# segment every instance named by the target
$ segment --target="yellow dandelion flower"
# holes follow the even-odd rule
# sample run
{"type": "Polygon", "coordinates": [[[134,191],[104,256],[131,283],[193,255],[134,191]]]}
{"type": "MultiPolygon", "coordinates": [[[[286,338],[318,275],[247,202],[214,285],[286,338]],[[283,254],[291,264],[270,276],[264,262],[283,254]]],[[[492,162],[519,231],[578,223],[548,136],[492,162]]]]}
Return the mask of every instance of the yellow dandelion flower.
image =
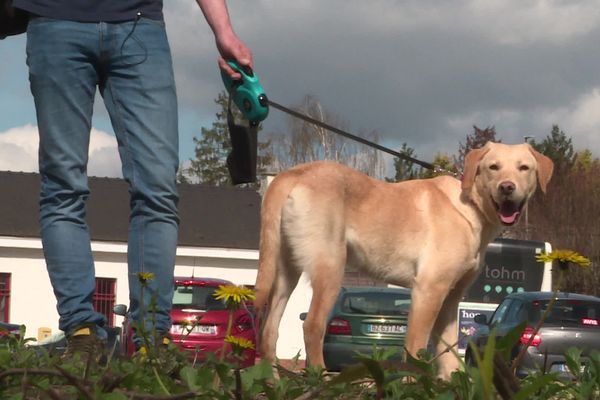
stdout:
{"type": "Polygon", "coordinates": [[[591,265],[591,261],[586,257],[574,251],[570,250],[555,250],[549,253],[543,253],[535,257],[538,262],[550,262],[557,261],[560,263],[566,264],[571,263],[579,265],[581,267],[588,267],[591,265]]]}
{"type": "Polygon", "coordinates": [[[155,275],[154,273],[150,272],[139,272],[136,274],[138,279],[141,284],[144,284],[154,279],[155,275]]]}
{"type": "Polygon", "coordinates": [[[254,343],[251,341],[242,337],[238,337],[230,335],[223,340],[227,343],[231,344],[234,350],[241,350],[254,349],[254,343]]]}
{"type": "Polygon", "coordinates": [[[243,301],[254,300],[255,296],[254,291],[250,289],[243,286],[227,285],[220,285],[213,295],[216,300],[224,300],[228,306],[235,306],[239,305],[243,301]]]}

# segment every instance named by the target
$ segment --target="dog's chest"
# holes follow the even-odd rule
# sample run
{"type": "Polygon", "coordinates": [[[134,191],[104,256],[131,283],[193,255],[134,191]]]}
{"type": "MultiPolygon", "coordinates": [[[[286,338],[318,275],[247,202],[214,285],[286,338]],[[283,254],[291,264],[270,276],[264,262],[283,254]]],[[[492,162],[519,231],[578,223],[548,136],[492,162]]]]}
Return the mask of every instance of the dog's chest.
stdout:
{"type": "Polygon", "coordinates": [[[375,238],[364,237],[366,235],[359,235],[351,229],[348,229],[346,234],[347,252],[347,265],[365,271],[376,277],[387,281],[391,279],[395,281],[401,280],[406,282],[405,286],[414,279],[418,257],[418,252],[416,246],[405,246],[392,238],[379,235],[375,238]]]}

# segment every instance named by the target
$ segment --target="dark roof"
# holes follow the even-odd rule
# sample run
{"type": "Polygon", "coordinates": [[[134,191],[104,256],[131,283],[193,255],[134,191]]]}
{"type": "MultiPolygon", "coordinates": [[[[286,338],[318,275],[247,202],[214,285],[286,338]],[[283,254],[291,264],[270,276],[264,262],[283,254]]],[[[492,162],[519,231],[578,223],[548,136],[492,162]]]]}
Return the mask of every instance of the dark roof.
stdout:
{"type": "MultiPolygon", "coordinates": [[[[230,187],[213,187],[201,185],[182,184],[178,186],[180,195],[179,210],[180,220],[179,245],[188,246],[248,249],[258,249],[261,197],[255,190],[230,187]]],[[[0,236],[39,237],[38,205],[40,174],[0,171],[0,186],[2,195],[0,199],[0,236]]],[[[89,177],[90,194],[87,206],[87,217],[92,240],[126,242],[128,233],[129,203],[128,185],[123,179],[89,177]]]]}

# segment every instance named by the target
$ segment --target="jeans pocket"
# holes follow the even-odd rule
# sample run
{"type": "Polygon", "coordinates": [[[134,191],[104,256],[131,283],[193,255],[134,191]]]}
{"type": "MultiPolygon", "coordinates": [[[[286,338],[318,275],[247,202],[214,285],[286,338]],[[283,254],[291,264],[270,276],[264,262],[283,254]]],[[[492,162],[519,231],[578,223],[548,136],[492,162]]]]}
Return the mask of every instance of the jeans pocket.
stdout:
{"type": "Polygon", "coordinates": [[[140,17],[138,23],[146,23],[156,25],[160,27],[165,27],[165,23],[164,20],[158,20],[145,17],[140,17]]]}

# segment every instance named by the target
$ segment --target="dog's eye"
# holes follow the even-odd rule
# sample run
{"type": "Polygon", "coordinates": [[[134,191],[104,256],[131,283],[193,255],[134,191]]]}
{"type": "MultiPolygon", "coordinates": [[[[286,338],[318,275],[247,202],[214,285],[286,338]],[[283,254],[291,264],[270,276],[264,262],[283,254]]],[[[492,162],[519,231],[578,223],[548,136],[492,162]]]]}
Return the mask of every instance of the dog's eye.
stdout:
{"type": "Polygon", "coordinates": [[[489,169],[495,171],[499,170],[499,165],[497,164],[491,164],[489,167],[489,169]]]}
{"type": "Polygon", "coordinates": [[[527,165],[521,165],[520,167],[519,165],[519,170],[522,171],[527,171],[531,168],[527,165]]]}

